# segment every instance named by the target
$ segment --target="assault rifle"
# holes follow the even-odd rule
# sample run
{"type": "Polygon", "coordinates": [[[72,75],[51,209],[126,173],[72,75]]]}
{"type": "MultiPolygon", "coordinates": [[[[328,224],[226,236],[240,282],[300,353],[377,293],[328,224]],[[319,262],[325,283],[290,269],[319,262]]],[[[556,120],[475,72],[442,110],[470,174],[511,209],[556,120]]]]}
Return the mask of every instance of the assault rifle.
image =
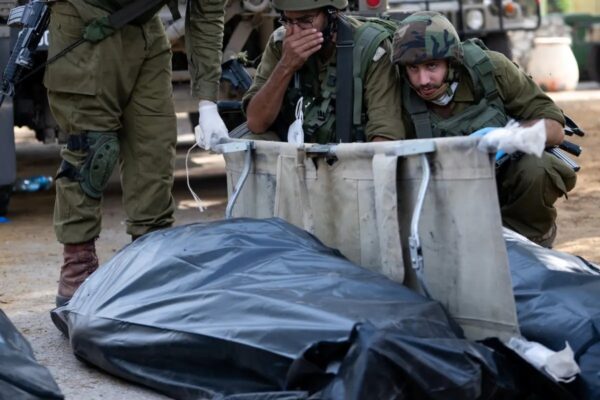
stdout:
{"type": "MultiPolygon", "coordinates": [[[[231,59],[222,64],[222,69],[221,80],[228,81],[233,89],[242,94],[248,90],[252,83],[252,78],[250,75],[238,59],[231,59]]],[[[220,100],[217,104],[220,112],[227,111],[237,111],[241,110],[241,101],[235,100],[220,100]]]]}
{"type": "MultiPolygon", "coordinates": [[[[565,154],[566,152],[578,157],[582,153],[582,148],[578,145],[564,139],[562,143],[555,147],[547,148],[546,151],[563,161],[576,172],[580,170],[580,165],[578,164],[565,154]]],[[[565,124],[564,133],[569,136],[577,135],[581,137],[585,135],[585,132],[579,128],[573,120],[567,116],[565,116],[566,123],[565,124]]]]}
{"type": "Polygon", "coordinates": [[[248,90],[252,83],[252,78],[250,75],[238,59],[231,59],[222,64],[222,74],[221,79],[229,81],[232,86],[237,90],[244,92],[248,90]]]}
{"type": "Polygon", "coordinates": [[[14,47],[5,68],[0,85],[0,107],[6,96],[13,96],[15,91],[15,86],[28,76],[25,72],[32,69],[34,64],[33,55],[39,43],[47,28],[49,22],[50,12],[46,2],[41,0],[32,0],[31,3],[11,9],[7,23],[8,27],[17,27],[21,28],[14,47]]]}
{"type": "MultiPolygon", "coordinates": [[[[576,172],[580,170],[580,165],[571,159],[566,153],[578,156],[582,153],[582,148],[578,145],[567,140],[563,140],[563,142],[557,146],[549,147],[544,150],[556,157],[572,168],[576,172]]],[[[506,162],[512,159],[516,160],[522,157],[523,153],[518,151],[511,154],[508,154],[501,150],[496,153],[495,164],[497,169],[501,168],[506,162]]],[[[584,136],[585,132],[579,128],[573,120],[567,116],[565,116],[565,124],[564,133],[569,136],[577,135],[578,136],[584,136]]],[[[484,128],[472,134],[472,136],[483,136],[494,128],[484,128]]]]}

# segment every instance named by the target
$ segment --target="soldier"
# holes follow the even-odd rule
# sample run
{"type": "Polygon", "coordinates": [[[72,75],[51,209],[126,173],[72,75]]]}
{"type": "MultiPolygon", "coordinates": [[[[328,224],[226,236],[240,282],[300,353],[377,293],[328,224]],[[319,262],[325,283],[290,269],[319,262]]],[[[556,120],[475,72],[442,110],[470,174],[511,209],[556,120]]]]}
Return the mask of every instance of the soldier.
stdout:
{"type": "MultiPolygon", "coordinates": [[[[281,27],[274,31],[264,52],[252,85],[243,98],[243,106],[246,113],[248,129],[259,137],[275,140],[282,140],[294,118],[297,103],[302,97],[304,116],[303,129],[307,142],[329,143],[343,140],[336,131],[336,106],[342,108],[336,78],[340,77],[342,65],[350,65],[354,71],[354,90],[347,99],[349,112],[344,117],[353,120],[348,141],[361,141],[392,140],[403,137],[401,119],[396,110],[400,109],[400,96],[397,74],[391,62],[391,42],[381,38],[387,36],[382,28],[366,24],[339,11],[348,6],[347,0],[274,0],[273,5],[281,14],[281,27]],[[336,45],[342,29],[347,29],[348,35],[356,43],[362,38],[367,26],[383,34],[372,41],[364,39],[372,45],[374,53],[365,52],[360,55],[360,64],[351,55],[346,59],[340,59],[341,55],[336,45]],[[352,109],[359,110],[360,115],[352,115],[352,109]]],[[[351,72],[344,84],[349,85],[353,84],[353,76],[351,72]]]]}
{"type": "MultiPolygon", "coordinates": [[[[562,112],[546,94],[522,71],[502,54],[484,49],[476,39],[461,43],[454,26],[444,17],[436,12],[416,12],[401,22],[393,40],[393,62],[399,65],[403,77],[403,114],[408,138],[416,138],[468,135],[482,128],[505,126],[511,117],[527,127],[543,118],[546,130],[546,146],[553,146],[563,142],[565,118],[562,112]]],[[[498,191],[503,224],[541,245],[550,247],[556,235],[556,216],[555,201],[574,187],[576,180],[575,172],[560,160],[544,152],[541,158],[517,153],[497,170],[498,191]]]]}
{"type": "MultiPolygon", "coordinates": [[[[118,160],[119,164],[127,229],[133,240],[143,234],[173,225],[174,200],[171,194],[176,140],[176,120],[172,98],[171,73],[171,49],[156,9],[150,10],[115,32],[105,26],[106,16],[134,1],[92,0],[63,0],[51,3],[50,40],[49,57],[54,56],[85,35],[101,36],[95,43],[88,41],[68,52],[47,67],[45,79],[51,110],[61,128],[69,134],[67,145],[61,150],[62,162],[57,175],[54,226],[58,241],[64,245],[64,263],[61,268],[56,303],[58,307],[67,303],[78,287],[98,266],[95,244],[101,230],[101,206],[102,194],[118,160]]],[[[189,2],[187,11],[188,53],[193,81],[192,93],[199,99],[200,124],[203,130],[226,134],[227,130],[216,109],[224,18],[224,2],[211,0],[194,0],[189,2]]]]}

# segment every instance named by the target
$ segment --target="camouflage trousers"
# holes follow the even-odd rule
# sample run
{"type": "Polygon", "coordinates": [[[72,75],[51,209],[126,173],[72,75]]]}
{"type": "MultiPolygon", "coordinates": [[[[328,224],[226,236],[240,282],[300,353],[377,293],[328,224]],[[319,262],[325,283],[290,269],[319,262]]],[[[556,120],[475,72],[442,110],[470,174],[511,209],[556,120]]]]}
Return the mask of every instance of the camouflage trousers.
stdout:
{"type": "MultiPolygon", "coordinates": [[[[172,225],[174,208],[172,191],[176,136],[176,121],[172,99],[170,46],[159,18],[156,16],[142,25],[128,25],[97,44],[85,42],[48,66],[44,80],[47,89],[51,110],[60,127],[70,135],[80,135],[86,132],[103,132],[116,135],[119,143],[119,167],[124,208],[126,213],[127,232],[132,235],[141,235],[149,231],[172,225]]],[[[101,199],[91,198],[83,192],[78,181],[63,177],[56,180],[56,199],[54,213],[54,225],[57,238],[62,244],[79,243],[99,236],[101,228],[101,199]]],[[[49,58],[81,37],[85,25],[95,18],[104,17],[107,13],[80,0],[52,2],[51,9],[49,58]]],[[[64,148],[61,152],[62,159],[78,168],[88,156],[84,150],[64,148]]]]}
{"type": "Polygon", "coordinates": [[[497,176],[498,190],[502,220],[505,226],[525,236],[531,240],[546,247],[550,247],[556,233],[555,223],[557,215],[557,211],[554,205],[558,198],[566,194],[573,189],[576,183],[576,174],[569,166],[550,154],[544,152],[541,158],[529,155],[523,155],[520,159],[508,161],[506,165],[501,166],[497,176]]]}

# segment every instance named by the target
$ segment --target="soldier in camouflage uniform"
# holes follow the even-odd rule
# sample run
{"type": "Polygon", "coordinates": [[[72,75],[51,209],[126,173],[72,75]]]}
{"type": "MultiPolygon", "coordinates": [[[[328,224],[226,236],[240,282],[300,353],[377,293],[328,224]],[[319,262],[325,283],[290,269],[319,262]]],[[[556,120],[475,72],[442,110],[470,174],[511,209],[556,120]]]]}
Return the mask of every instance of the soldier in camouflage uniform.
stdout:
{"type": "MultiPolygon", "coordinates": [[[[543,118],[545,124],[548,146],[560,144],[564,137],[564,115],[551,99],[522,71],[502,54],[487,50],[476,40],[461,42],[455,29],[445,17],[435,12],[418,12],[403,20],[396,32],[393,43],[394,51],[393,60],[399,67],[403,76],[403,114],[408,138],[414,138],[468,135],[482,128],[503,126],[512,118],[528,126],[543,118]]],[[[555,157],[544,152],[541,158],[518,153],[497,169],[498,190],[503,224],[544,246],[551,246],[556,234],[556,216],[555,201],[575,186],[576,176],[573,170],[555,157]]]]}
{"type": "MultiPolygon", "coordinates": [[[[64,244],[64,263],[61,268],[56,305],[65,305],[79,286],[99,266],[94,243],[101,231],[101,206],[102,194],[115,165],[119,163],[127,230],[133,239],[148,232],[171,226],[173,222],[174,202],[171,192],[172,187],[176,139],[176,119],[172,100],[170,44],[155,9],[96,43],[86,41],[47,67],[45,78],[51,110],[61,128],[69,134],[68,142],[61,152],[63,160],[57,175],[54,226],[58,241],[64,244]]],[[[193,82],[192,92],[201,102],[200,124],[206,123],[214,129],[226,129],[216,110],[224,18],[224,2],[213,0],[194,0],[189,2],[186,20],[188,54],[193,82]]],[[[128,4],[132,0],[59,0],[51,4],[49,57],[53,56],[81,38],[87,26],[128,4]]]]}
{"type": "MultiPolygon", "coordinates": [[[[243,103],[249,130],[254,133],[253,138],[267,138],[273,140],[285,140],[288,127],[294,120],[294,111],[299,98],[303,97],[304,111],[303,128],[307,142],[330,143],[339,141],[335,129],[336,31],[338,22],[343,18],[351,28],[356,40],[356,33],[363,22],[339,12],[348,6],[347,0],[273,0],[273,6],[281,12],[281,27],[273,33],[264,52],[252,85],[243,98],[243,103]]],[[[363,84],[362,104],[358,104],[363,116],[361,128],[365,134],[353,134],[351,140],[393,140],[404,136],[400,116],[397,111],[400,107],[400,94],[396,70],[391,63],[391,43],[383,40],[369,63],[363,84]]]]}

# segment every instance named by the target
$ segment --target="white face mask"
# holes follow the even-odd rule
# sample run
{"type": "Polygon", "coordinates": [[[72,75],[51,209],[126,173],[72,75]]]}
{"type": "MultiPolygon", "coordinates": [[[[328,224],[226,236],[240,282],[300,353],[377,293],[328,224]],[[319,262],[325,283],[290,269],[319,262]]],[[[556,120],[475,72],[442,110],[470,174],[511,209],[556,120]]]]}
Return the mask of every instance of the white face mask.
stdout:
{"type": "Polygon", "coordinates": [[[448,89],[441,95],[437,98],[429,101],[435,104],[441,106],[446,106],[453,99],[456,89],[458,85],[458,82],[452,82],[448,87],[448,89]]]}

